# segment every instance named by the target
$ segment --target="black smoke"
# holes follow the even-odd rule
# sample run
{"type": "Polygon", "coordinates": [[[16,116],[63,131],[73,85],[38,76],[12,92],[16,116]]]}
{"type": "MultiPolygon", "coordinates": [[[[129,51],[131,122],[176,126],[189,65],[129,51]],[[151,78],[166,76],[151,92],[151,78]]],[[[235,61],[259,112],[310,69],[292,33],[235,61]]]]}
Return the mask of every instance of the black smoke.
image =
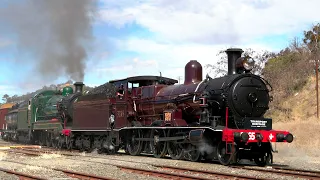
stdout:
{"type": "Polygon", "coordinates": [[[85,64],[91,44],[94,40],[92,34],[92,26],[97,9],[97,2],[93,0],[9,0],[1,2],[0,11],[0,33],[8,35],[16,43],[17,47],[16,62],[20,64],[24,63],[34,65],[33,74],[39,73],[42,80],[55,80],[63,74],[75,81],[83,81],[84,75],[85,64]]]}

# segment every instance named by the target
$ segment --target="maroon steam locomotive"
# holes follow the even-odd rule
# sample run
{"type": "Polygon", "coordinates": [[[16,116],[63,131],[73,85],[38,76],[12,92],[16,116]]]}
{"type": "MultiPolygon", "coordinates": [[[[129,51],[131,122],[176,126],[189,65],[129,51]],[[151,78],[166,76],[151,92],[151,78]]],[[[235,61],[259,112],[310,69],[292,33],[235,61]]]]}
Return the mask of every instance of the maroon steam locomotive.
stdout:
{"type": "Polygon", "coordinates": [[[217,160],[224,165],[235,163],[242,159],[249,159],[262,167],[272,160],[272,147],[271,142],[285,142],[292,143],[293,135],[287,131],[272,130],[272,119],[264,117],[271,99],[269,93],[272,89],[269,83],[261,77],[251,73],[254,62],[250,57],[242,57],[243,50],[233,48],[226,50],[228,57],[228,75],[213,79],[208,76],[203,80],[202,75],[202,65],[193,59],[185,65],[185,84],[176,84],[177,80],[159,76],[139,76],[118,80],[114,80],[104,85],[104,89],[98,93],[82,94],[83,83],[75,83],[76,93],[68,96],[57,105],[61,118],[65,122],[65,126],[58,141],[59,147],[89,151],[96,149],[101,153],[114,153],[121,149],[131,155],[138,155],[142,153],[150,153],[159,158],[169,155],[173,159],[186,159],[192,161],[198,161],[202,159],[211,160],[217,160]],[[113,88],[117,91],[109,91],[113,88]]]}

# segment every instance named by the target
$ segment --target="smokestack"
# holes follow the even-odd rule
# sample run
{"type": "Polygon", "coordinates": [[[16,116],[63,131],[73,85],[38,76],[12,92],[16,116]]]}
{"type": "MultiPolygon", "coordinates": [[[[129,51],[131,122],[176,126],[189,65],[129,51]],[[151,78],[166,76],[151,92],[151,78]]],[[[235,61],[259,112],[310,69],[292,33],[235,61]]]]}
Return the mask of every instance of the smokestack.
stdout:
{"type": "Polygon", "coordinates": [[[75,84],[74,82],[75,89],[75,93],[79,93],[78,92],[82,93],[83,92],[83,88],[84,84],[81,82],[76,82],[75,84]]]}
{"type": "Polygon", "coordinates": [[[236,74],[236,60],[241,57],[241,56],[243,52],[243,50],[239,48],[230,48],[225,51],[227,53],[228,59],[228,75],[236,74]]]}

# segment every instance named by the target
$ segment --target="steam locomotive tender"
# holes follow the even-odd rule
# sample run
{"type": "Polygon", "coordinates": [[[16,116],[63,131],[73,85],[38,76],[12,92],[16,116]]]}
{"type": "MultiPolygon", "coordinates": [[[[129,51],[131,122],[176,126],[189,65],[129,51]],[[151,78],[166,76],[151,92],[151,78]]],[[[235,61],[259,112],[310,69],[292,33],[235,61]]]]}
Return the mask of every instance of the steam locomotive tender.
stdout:
{"type": "Polygon", "coordinates": [[[6,140],[25,143],[34,144],[45,145],[51,147],[57,147],[61,146],[59,139],[61,132],[65,127],[65,122],[61,119],[56,106],[58,101],[61,101],[61,99],[70,99],[70,98],[81,94],[74,93],[72,87],[66,86],[61,91],[53,90],[43,90],[34,95],[33,97],[26,101],[17,104],[12,107],[8,113],[5,118],[5,128],[3,131],[3,139],[6,140]]]}
{"type": "MultiPolygon", "coordinates": [[[[261,77],[250,73],[255,61],[249,57],[241,57],[243,50],[233,48],[226,50],[228,61],[228,75],[214,79],[208,76],[202,80],[202,65],[193,59],[185,65],[185,84],[176,84],[177,80],[159,76],[139,76],[118,80],[114,80],[100,87],[100,91],[96,93],[90,93],[78,96],[72,100],[62,100],[58,105],[58,110],[66,125],[61,134],[59,144],[69,149],[78,149],[90,151],[96,148],[101,152],[113,153],[122,148],[130,155],[138,155],[143,152],[152,154],[158,158],[168,155],[173,159],[184,159],[195,161],[202,159],[211,160],[217,160],[224,165],[235,163],[242,159],[250,159],[262,167],[272,160],[272,147],[271,142],[283,142],[292,143],[293,135],[287,131],[272,130],[272,119],[264,117],[271,99],[269,94],[272,88],[268,82],[261,77]]],[[[75,83],[76,92],[82,92],[83,83],[75,83]]]]}

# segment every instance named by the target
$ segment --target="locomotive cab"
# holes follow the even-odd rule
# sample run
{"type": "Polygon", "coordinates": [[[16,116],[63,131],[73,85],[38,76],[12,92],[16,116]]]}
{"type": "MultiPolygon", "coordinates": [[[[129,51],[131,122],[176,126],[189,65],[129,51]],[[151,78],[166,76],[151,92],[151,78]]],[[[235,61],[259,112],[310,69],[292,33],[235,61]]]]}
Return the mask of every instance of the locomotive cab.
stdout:
{"type": "Polygon", "coordinates": [[[130,97],[140,98],[143,96],[149,96],[146,94],[152,94],[151,92],[152,87],[160,85],[172,85],[178,82],[177,80],[159,76],[133,76],[135,77],[131,77],[124,79],[108,81],[111,83],[115,85],[118,90],[118,93],[123,94],[123,99],[130,97]],[[143,93],[139,92],[143,89],[145,89],[143,93]]]}

